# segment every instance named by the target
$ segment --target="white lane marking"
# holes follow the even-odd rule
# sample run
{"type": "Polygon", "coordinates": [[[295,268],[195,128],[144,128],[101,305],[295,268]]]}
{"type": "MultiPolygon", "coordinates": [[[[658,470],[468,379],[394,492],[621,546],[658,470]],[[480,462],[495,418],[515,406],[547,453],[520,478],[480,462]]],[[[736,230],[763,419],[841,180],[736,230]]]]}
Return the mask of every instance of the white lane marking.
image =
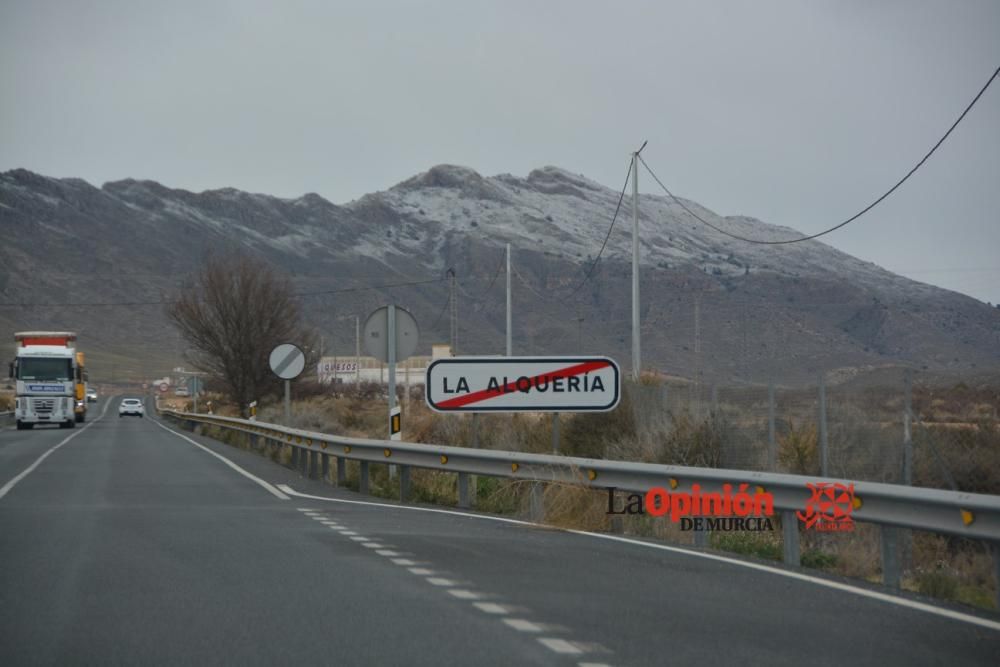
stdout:
{"type": "Polygon", "coordinates": [[[347,530],[342,530],[338,531],[343,535],[348,536],[354,536],[358,535],[358,533],[353,531],[347,530]]]}
{"type": "Polygon", "coordinates": [[[584,652],[571,643],[563,639],[553,638],[538,638],[538,641],[554,652],[562,654],[573,655],[577,655],[584,652]]]}
{"type": "Polygon", "coordinates": [[[301,508],[296,508],[298,511],[303,512],[311,512],[316,511],[311,508],[303,508],[299,507],[301,508]]]}
{"type": "Polygon", "coordinates": [[[491,614],[504,615],[510,613],[506,608],[499,604],[490,602],[473,602],[474,606],[485,613],[491,614]]]}
{"type": "Polygon", "coordinates": [[[447,592],[457,598],[467,600],[474,600],[481,599],[483,595],[476,592],[464,589],[449,589],[447,592]]]}
{"type": "Polygon", "coordinates": [[[290,497],[266,481],[255,476],[227,458],[198,443],[192,439],[182,434],[177,432],[153,419],[153,423],[170,433],[194,445],[214,457],[220,460],[228,466],[243,476],[259,485],[276,497],[283,500],[290,500],[290,497]]]}
{"type": "Polygon", "coordinates": [[[429,577],[425,580],[433,585],[438,586],[450,587],[457,586],[459,583],[449,579],[433,577],[429,577]]]}
{"type": "Polygon", "coordinates": [[[581,662],[576,664],[579,667],[611,667],[609,664],[605,663],[581,662]]]}
{"type": "Polygon", "coordinates": [[[310,511],[306,511],[304,512],[306,516],[315,517],[322,516],[321,512],[310,511]]]}
{"type": "Polygon", "coordinates": [[[393,550],[383,549],[379,549],[375,551],[379,555],[393,558],[396,557],[401,556],[401,553],[397,552],[393,550]]]}
{"type": "Polygon", "coordinates": [[[424,507],[339,499],[300,493],[285,485],[278,485],[287,493],[299,497],[322,501],[364,505],[403,510],[419,511],[452,515],[474,519],[496,521],[609,540],[641,547],[660,550],[697,558],[707,559],[790,578],[910,609],[993,630],[1000,631],[1000,623],[965,613],[951,610],[912,600],[798,572],[723,556],[667,545],[656,544],[619,536],[562,528],[519,520],[424,507]]]}
{"type": "Polygon", "coordinates": [[[353,536],[349,538],[349,539],[353,541],[360,542],[364,542],[368,540],[368,538],[363,536],[353,536]]]}
{"type": "Polygon", "coordinates": [[[411,559],[401,558],[392,558],[392,563],[403,566],[414,566],[418,564],[411,559]]]}
{"type": "Polygon", "coordinates": [[[88,423],[83,427],[77,430],[49,449],[36,459],[31,465],[0,488],[0,500],[23,479],[38,467],[47,457],[95,424],[106,416],[105,415],[112,401],[108,400],[105,404],[100,416],[96,419],[88,423]]]}
{"type": "Polygon", "coordinates": [[[707,559],[778,575],[853,594],[911,609],[928,613],[994,630],[1000,631],[1000,623],[960,612],[933,606],[928,604],[821,578],[798,572],[713,554],[689,551],[676,547],[650,543],[623,537],[567,529],[566,532],[625,543],[707,559]]]}
{"type": "Polygon", "coordinates": [[[540,632],[544,629],[542,626],[524,619],[502,619],[505,624],[519,631],[535,633],[540,632]]]}
{"type": "Polygon", "coordinates": [[[366,542],[361,545],[371,549],[383,549],[385,545],[379,543],[373,542],[366,542]]]}
{"type": "Polygon", "coordinates": [[[408,568],[411,573],[420,576],[425,576],[434,575],[435,571],[427,568],[413,567],[408,568]]]}

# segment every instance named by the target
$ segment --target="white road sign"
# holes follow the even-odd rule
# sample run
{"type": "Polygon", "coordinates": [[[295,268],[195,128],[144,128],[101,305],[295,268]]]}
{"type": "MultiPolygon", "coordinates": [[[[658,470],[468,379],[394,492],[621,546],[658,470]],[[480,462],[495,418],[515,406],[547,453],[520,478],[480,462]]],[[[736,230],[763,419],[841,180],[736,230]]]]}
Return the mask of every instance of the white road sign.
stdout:
{"type": "Polygon", "coordinates": [[[619,367],[612,359],[605,357],[458,357],[440,359],[431,363],[426,374],[426,401],[432,409],[441,412],[569,412],[610,411],[618,405],[621,393],[619,367]]]}
{"type": "Polygon", "coordinates": [[[294,345],[286,343],[276,346],[270,354],[269,361],[271,370],[281,379],[288,380],[294,379],[300,375],[304,369],[305,365],[305,356],[301,349],[294,345]]]}

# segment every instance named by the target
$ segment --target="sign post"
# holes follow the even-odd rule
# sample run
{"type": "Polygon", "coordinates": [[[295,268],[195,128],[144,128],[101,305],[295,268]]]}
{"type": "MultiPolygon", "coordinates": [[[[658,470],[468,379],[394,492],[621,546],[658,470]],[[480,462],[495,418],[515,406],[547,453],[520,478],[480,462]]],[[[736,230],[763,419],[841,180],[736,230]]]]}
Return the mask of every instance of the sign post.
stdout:
{"type": "Polygon", "coordinates": [[[419,329],[413,316],[404,309],[392,304],[378,309],[370,314],[364,325],[364,344],[370,355],[388,364],[388,396],[389,436],[391,440],[401,440],[401,413],[396,400],[396,364],[410,357],[416,350],[419,338],[419,329]]]}
{"type": "Polygon", "coordinates": [[[284,409],[285,425],[290,426],[291,415],[290,396],[290,381],[298,377],[305,368],[305,355],[295,344],[284,343],[275,347],[270,354],[269,359],[270,368],[275,375],[284,380],[284,409]]]}

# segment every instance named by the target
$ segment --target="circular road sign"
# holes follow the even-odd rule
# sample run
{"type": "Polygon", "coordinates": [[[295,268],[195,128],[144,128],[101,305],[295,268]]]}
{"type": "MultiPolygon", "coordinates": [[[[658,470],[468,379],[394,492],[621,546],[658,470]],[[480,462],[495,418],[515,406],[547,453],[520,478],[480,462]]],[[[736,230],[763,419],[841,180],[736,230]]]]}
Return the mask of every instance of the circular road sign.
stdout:
{"type": "MultiPolygon", "coordinates": [[[[363,338],[366,351],[372,356],[383,362],[388,362],[388,305],[374,311],[365,322],[363,333],[363,338]]],[[[396,361],[400,362],[410,357],[416,350],[419,338],[419,331],[416,321],[410,313],[401,307],[395,306],[396,361]]]]}
{"type": "Polygon", "coordinates": [[[296,378],[303,372],[305,365],[305,356],[301,349],[292,344],[286,343],[275,347],[270,354],[269,359],[270,369],[280,378],[286,380],[291,380],[296,378]]]}

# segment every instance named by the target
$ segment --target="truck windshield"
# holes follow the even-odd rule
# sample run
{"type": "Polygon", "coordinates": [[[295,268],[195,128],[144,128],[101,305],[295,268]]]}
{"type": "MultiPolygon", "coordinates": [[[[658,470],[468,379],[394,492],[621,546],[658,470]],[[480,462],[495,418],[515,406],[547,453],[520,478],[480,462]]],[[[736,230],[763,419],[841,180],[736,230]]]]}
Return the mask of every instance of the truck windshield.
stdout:
{"type": "Polygon", "coordinates": [[[72,365],[70,359],[50,358],[20,358],[18,365],[18,379],[32,381],[68,381],[72,379],[72,365]]]}

